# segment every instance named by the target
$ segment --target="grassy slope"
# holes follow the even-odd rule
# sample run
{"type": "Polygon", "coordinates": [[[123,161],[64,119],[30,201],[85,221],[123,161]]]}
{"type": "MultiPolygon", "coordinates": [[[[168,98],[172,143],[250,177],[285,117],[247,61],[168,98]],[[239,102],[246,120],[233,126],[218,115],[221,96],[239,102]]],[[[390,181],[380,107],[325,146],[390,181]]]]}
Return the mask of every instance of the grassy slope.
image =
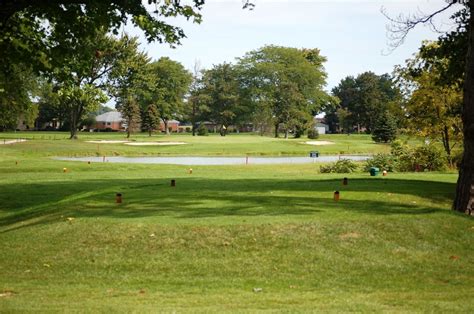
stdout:
{"type": "MultiPolygon", "coordinates": [[[[194,167],[191,175],[184,166],[94,164],[63,162],[31,157],[47,155],[48,141],[44,140],[35,153],[36,141],[0,148],[0,296],[0,310],[13,310],[138,311],[257,311],[261,310],[320,311],[471,311],[474,305],[471,297],[474,291],[474,224],[471,218],[451,212],[449,208],[455,185],[456,174],[391,174],[387,177],[370,178],[365,174],[349,175],[349,186],[341,186],[341,175],[320,175],[314,165],[268,166],[194,167]],[[123,192],[124,204],[114,204],[115,192],[123,192]],[[331,200],[334,189],[341,189],[341,202],[331,200]],[[171,178],[178,180],[175,189],[168,186],[171,178]],[[71,171],[62,174],[63,166],[71,171]],[[21,154],[19,165],[14,164],[21,154]]],[[[64,142],[61,151],[71,150],[71,144],[64,142]]]]}

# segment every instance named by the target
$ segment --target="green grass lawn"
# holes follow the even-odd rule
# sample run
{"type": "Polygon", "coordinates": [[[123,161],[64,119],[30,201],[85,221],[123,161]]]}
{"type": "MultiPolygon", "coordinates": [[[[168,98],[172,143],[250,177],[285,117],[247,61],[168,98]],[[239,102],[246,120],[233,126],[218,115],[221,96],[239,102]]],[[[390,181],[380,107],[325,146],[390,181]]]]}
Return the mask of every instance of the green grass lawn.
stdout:
{"type": "Polygon", "coordinates": [[[1,145],[2,149],[14,151],[17,156],[82,156],[86,155],[93,156],[117,156],[175,155],[202,156],[208,155],[217,156],[243,156],[247,155],[278,156],[307,156],[310,151],[319,151],[323,154],[360,154],[388,152],[390,148],[387,144],[377,144],[372,141],[370,135],[322,135],[319,140],[329,141],[335,143],[331,145],[318,146],[303,144],[308,141],[307,137],[296,139],[285,139],[243,134],[231,134],[224,137],[214,134],[207,136],[192,136],[188,134],[180,135],[155,135],[150,137],[146,134],[133,135],[130,140],[135,141],[142,141],[183,142],[187,145],[173,146],[130,146],[122,144],[103,144],[89,143],[90,140],[126,140],[124,133],[83,133],[79,134],[80,139],[71,144],[66,133],[54,132],[18,132],[0,134],[0,142],[7,139],[20,138],[30,139],[29,143],[18,144],[13,147],[9,145],[1,145]]]}
{"type": "MultiPolygon", "coordinates": [[[[250,312],[271,311],[294,312],[472,312],[474,305],[474,221],[469,217],[450,211],[457,175],[453,173],[416,173],[371,177],[364,173],[347,175],[319,174],[317,165],[194,166],[190,175],[186,166],[92,163],[56,161],[46,157],[56,154],[93,154],[95,148],[87,143],[62,140],[36,139],[28,142],[0,147],[0,312],[18,311],[131,312],[250,312]],[[123,193],[123,204],[115,204],[116,192],[123,193]],[[333,201],[334,190],[341,190],[341,201],[333,201]],[[341,185],[343,176],[349,177],[349,186],[341,185]],[[170,179],[176,179],[176,187],[170,187],[170,179]]],[[[275,152],[306,152],[295,140],[280,140],[240,135],[226,138],[229,144],[224,145],[219,137],[197,138],[182,136],[194,149],[193,154],[212,155],[222,148],[225,154],[234,155],[242,144],[242,151],[266,155],[275,152]]],[[[119,155],[156,154],[153,148],[115,146],[119,155]]],[[[355,138],[348,145],[362,149],[370,146],[369,139],[362,136],[358,145],[355,138]]],[[[163,148],[165,154],[185,154],[182,146],[163,148]]],[[[345,137],[326,137],[342,148],[345,137]]],[[[167,136],[152,139],[170,140],[167,136]]]]}

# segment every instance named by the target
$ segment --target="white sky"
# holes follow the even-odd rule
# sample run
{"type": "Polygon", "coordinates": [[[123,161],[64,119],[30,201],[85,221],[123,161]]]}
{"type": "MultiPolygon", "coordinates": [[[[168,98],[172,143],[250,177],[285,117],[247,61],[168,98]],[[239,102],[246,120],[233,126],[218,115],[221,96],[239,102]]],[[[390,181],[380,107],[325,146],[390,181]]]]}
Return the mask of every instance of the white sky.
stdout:
{"type": "MultiPolygon", "coordinates": [[[[191,71],[197,59],[203,68],[210,68],[214,64],[225,62],[234,62],[236,57],[241,57],[247,52],[270,44],[301,48],[319,48],[321,52],[328,60],[325,67],[328,74],[327,91],[338,84],[340,80],[349,75],[354,75],[371,70],[377,74],[391,73],[395,65],[402,64],[415,53],[424,39],[436,39],[439,35],[426,26],[419,26],[409,34],[404,44],[389,55],[384,54],[389,50],[386,27],[388,20],[379,12],[382,6],[394,18],[401,13],[415,13],[419,10],[429,13],[441,8],[446,4],[443,0],[367,0],[363,1],[349,0],[335,0],[331,1],[313,0],[253,0],[256,5],[254,11],[242,10],[242,2],[238,0],[208,0],[204,6],[202,24],[194,24],[179,19],[173,23],[182,26],[187,36],[176,49],[170,49],[166,44],[149,44],[143,39],[142,49],[148,52],[149,56],[155,59],[166,56],[181,63],[191,71]]],[[[448,18],[450,14],[445,13],[436,19],[437,26],[447,31],[452,25],[448,18]]],[[[138,31],[132,31],[131,35],[140,35],[138,31]]]]}

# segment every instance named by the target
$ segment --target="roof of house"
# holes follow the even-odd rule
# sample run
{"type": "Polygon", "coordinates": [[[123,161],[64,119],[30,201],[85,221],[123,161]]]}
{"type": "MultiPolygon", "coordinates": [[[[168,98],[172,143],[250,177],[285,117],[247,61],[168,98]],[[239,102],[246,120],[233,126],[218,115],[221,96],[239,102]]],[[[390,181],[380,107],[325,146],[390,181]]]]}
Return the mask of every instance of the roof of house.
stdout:
{"type": "Polygon", "coordinates": [[[121,122],[123,119],[121,113],[117,111],[111,111],[97,116],[96,119],[97,122],[121,122]]]}

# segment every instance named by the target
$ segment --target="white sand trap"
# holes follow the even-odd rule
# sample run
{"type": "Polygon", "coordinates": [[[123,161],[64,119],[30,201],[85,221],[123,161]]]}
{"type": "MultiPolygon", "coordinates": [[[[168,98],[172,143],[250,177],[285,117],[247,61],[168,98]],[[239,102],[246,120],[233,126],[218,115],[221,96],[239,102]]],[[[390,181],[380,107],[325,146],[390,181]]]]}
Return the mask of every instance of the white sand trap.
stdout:
{"type": "Polygon", "coordinates": [[[24,139],[15,139],[13,140],[0,140],[0,145],[6,145],[13,144],[21,142],[26,142],[26,140],[24,139]]]}
{"type": "Polygon", "coordinates": [[[308,141],[303,143],[305,144],[319,146],[326,145],[330,145],[335,144],[334,142],[326,141],[308,141]]]}
{"type": "Polygon", "coordinates": [[[129,141],[123,140],[94,140],[90,141],[85,141],[89,143],[106,144],[111,144],[122,143],[126,143],[129,141]]]}
{"type": "Polygon", "coordinates": [[[127,142],[129,143],[125,143],[125,145],[138,146],[159,146],[176,145],[183,145],[188,143],[180,142],[127,142]]]}

